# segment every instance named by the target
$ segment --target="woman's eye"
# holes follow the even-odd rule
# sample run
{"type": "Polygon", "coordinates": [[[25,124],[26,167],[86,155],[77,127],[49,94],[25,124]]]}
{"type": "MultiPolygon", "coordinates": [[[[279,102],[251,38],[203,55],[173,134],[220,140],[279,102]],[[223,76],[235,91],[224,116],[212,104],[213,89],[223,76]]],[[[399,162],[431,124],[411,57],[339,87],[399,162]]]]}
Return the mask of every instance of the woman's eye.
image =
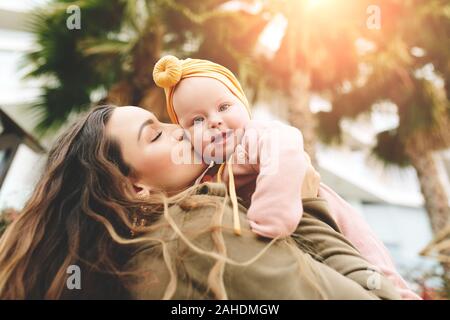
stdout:
{"type": "Polygon", "coordinates": [[[162,134],[162,131],[161,131],[150,141],[152,142],[156,141],[162,134]]]}
{"type": "Polygon", "coordinates": [[[220,113],[222,111],[224,111],[228,109],[230,105],[228,104],[222,104],[224,105],[220,105],[219,109],[220,113]]]}

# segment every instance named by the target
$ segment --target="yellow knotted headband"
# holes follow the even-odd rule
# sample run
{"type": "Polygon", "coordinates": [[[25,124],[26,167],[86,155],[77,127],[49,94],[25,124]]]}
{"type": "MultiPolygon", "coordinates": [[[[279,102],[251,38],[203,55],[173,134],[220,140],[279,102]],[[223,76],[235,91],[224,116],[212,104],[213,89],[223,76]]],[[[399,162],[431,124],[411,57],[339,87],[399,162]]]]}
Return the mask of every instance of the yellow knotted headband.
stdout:
{"type": "Polygon", "coordinates": [[[191,77],[207,77],[215,79],[223,83],[245,106],[250,115],[250,109],[248,101],[239,82],[231,71],[220,65],[207,60],[195,59],[188,59],[182,60],[170,55],[168,55],[161,58],[156,64],[153,71],[153,78],[157,86],[164,88],[166,99],[166,105],[169,116],[173,123],[179,123],[173,104],[173,94],[177,84],[183,79],[191,77]]]}

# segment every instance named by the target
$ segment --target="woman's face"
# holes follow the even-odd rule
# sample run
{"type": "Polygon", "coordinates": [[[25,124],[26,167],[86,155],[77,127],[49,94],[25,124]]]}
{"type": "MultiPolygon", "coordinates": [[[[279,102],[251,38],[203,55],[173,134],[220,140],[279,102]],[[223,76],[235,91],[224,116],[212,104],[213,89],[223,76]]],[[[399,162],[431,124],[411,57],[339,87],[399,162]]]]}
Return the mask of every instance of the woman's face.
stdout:
{"type": "Polygon", "coordinates": [[[145,188],[152,190],[160,190],[172,194],[179,192],[190,186],[206,167],[195,158],[191,143],[184,138],[183,131],[178,125],[162,123],[150,112],[138,107],[129,106],[116,108],[106,126],[107,135],[119,143],[124,161],[131,166],[133,174],[131,178],[133,183],[138,189],[145,188]]]}

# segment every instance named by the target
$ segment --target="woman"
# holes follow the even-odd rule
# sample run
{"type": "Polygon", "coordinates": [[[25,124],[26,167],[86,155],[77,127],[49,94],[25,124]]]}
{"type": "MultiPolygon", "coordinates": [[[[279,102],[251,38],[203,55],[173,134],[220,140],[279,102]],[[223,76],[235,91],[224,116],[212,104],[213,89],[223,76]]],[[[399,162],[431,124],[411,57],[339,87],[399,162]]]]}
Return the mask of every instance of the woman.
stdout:
{"type": "Polygon", "coordinates": [[[0,299],[119,298],[266,298],[291,299],[343,298],[356,299],[399,298],[395,290],[381,275],[381,286],[372,289],[366,286],[368,278],[360,275],[369,266],[323,219],[327,209],[312,208],[311,213],[320,211],[319,218],[312,217],[313,231],[303,235],[300,229],[297,236],[305,251],[299,250],[289,239],[269,242],[255,236],[245,223],[245,208],[240,208],[244,234],[238,238],[227,229],[230,208],[223,185],[218,184],[204,185],[188,188],[202,171],[204,166],[197,164],[174,164],[171,157],[174,149],[190,145],[177,130],[177,126],[160,123],[150,112],[134,107],[121,107],[102,106],[91,111],[61,136],[50,153],[44,173],[21,215],[8,229],[0,240],[0,299]],[[82,290],[71,290],[66,286],[67,272],[71,264],[81,267],[82,290]],[[324,238],[320,247],[308,246],[308,236],[314,239],[318,226],[331,232],[332,242],[324,238]],[[306,250],[325,262],[336,257],[341,274],[322,263],[312,259],[306,250]],[[343,247],[330,256],[326,250],[338,248],[332,241],[343,247]],[[353,258],[351,267],[345,263],[347,255],[353,258]]]}

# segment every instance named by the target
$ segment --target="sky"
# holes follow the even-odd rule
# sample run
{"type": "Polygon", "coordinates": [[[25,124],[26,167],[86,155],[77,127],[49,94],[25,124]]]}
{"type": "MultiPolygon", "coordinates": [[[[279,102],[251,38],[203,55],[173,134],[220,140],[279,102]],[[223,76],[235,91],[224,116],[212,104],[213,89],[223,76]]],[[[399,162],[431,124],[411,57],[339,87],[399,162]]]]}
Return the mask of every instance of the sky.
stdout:
{"type": "Polygon", "coordinates": [[[22,0],[18,1],[6,0],[0,0],[0,9],[5,9],[17,11],[26,11],[34,7],[43,3],[47,2],[49,0],[22,0]]]}

